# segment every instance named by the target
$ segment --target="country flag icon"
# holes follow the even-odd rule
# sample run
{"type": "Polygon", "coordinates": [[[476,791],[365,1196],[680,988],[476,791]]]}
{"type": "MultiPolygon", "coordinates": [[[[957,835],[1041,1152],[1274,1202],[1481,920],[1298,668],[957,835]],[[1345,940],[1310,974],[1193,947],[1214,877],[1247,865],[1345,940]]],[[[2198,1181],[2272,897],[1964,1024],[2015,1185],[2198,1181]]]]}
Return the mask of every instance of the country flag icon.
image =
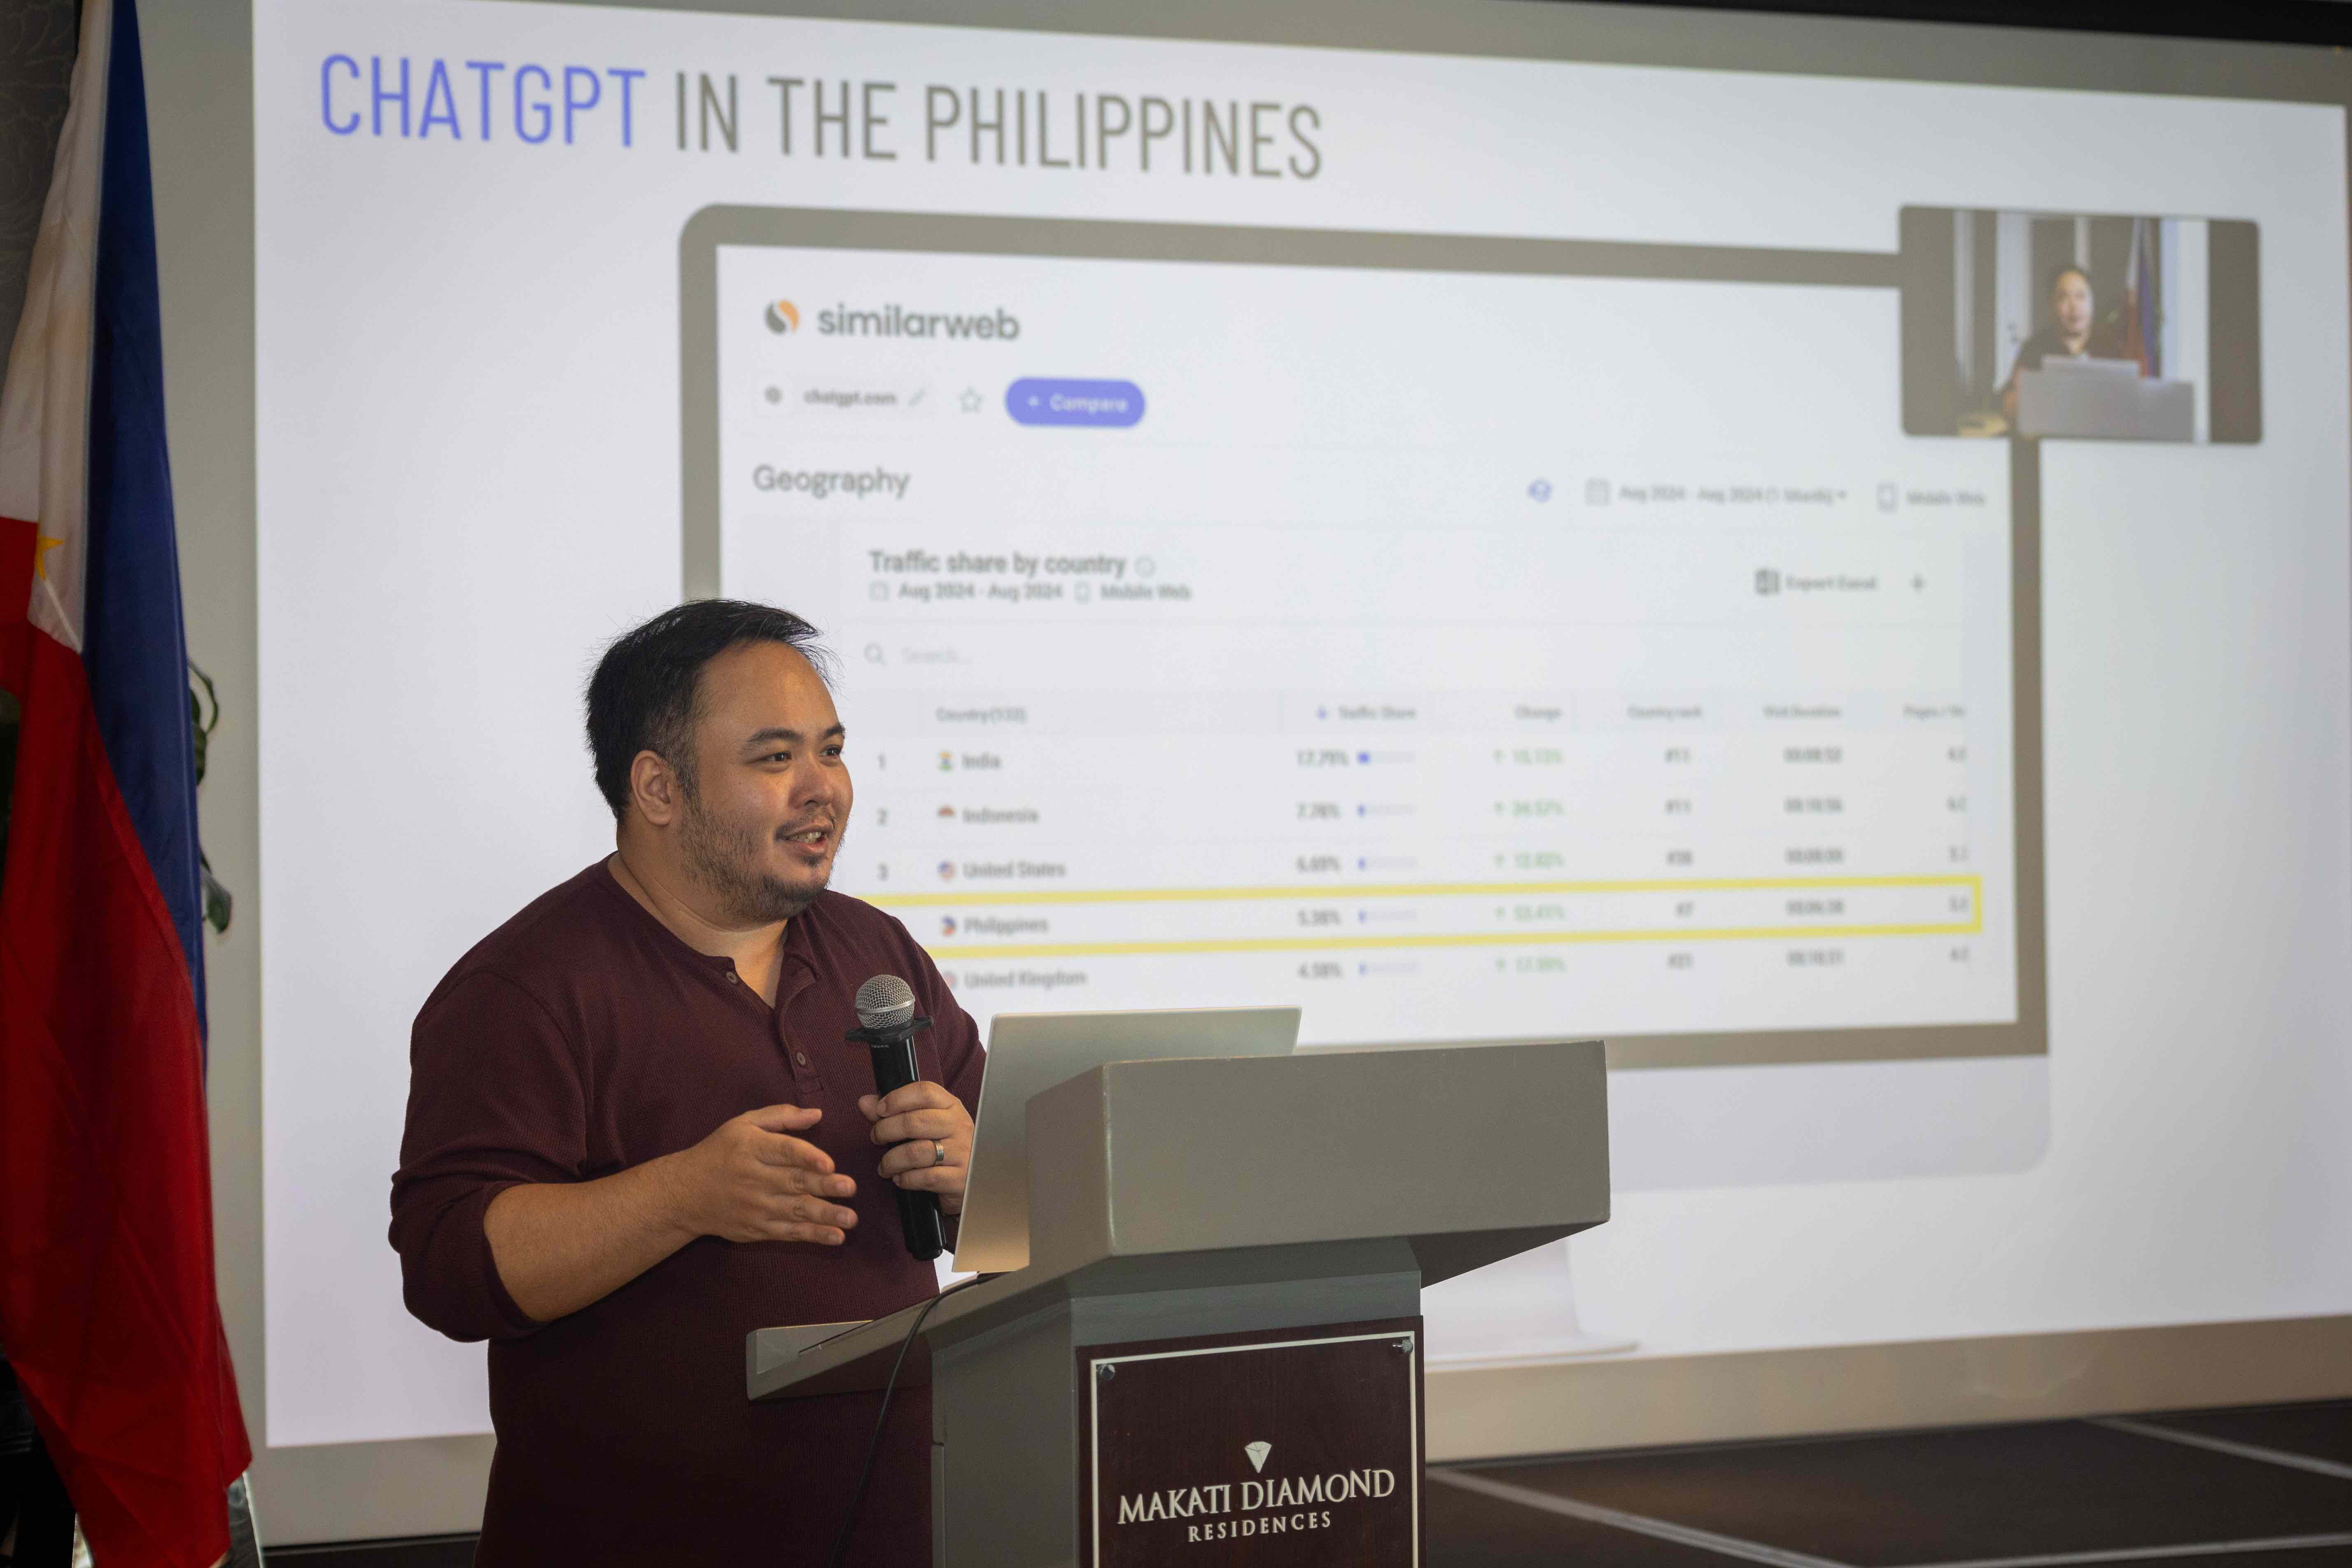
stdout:
{"type": "Polygon", "coordinates": [[[1270,1453],[1271,1445],[1264,1441],[1254,1441],[1245,1445],[1244,1451],[1250,1459],[1255,1472],[1262,1473],[1265,1462],[1270,1453]]]}

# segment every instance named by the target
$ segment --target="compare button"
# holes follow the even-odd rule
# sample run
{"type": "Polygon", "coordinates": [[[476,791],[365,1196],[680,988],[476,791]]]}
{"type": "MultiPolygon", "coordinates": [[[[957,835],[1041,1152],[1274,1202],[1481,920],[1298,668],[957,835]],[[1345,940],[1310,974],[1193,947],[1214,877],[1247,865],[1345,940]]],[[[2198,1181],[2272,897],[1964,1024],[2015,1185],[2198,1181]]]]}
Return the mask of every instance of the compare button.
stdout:
{"type": "Polygon", "coordinates": [[[1120,427],[1135,426],[1144,415],[1145,398],[1139,387],[1129,381],[1050,378],[1024,378],[1012,383],[1005,395],[1006,410],[1015,421],[1024,425],[1120,427]]]}

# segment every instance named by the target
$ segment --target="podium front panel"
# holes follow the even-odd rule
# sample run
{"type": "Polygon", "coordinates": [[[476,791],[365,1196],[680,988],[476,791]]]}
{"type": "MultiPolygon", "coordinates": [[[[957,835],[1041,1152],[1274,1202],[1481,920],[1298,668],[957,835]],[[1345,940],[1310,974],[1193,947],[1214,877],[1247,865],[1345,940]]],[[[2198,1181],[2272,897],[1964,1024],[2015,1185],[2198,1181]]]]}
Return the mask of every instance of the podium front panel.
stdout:
{"type": "Polygon", "coordinates": [[[1079,1563],[1087,1568],[1349,1565],[1352,1568],[1415,1568],[1422,1559],[1422,1323],[1418,1316],[1294,1329],[1081,1347],[1075,1354],[1079,1408],[1078,1482],[1079,1563]]]}

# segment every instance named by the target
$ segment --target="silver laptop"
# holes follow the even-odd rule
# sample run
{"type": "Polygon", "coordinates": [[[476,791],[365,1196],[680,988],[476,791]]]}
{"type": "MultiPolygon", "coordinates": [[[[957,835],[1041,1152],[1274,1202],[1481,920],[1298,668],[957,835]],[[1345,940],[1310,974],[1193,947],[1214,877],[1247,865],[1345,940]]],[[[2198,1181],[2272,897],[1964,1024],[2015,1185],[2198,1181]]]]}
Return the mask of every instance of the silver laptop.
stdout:
{"type": "Polygon", "coordinates": [[[1296,1044],[1301,1015],[1297,1007],[1269,1008],[997,1015],[992,1021],[954,1267],[959,1272],[1003,1273],[1026,1267],[1029,1258],[1026,1112],[1031,1097],[1103,1064],[1132,1060],[1289,1055],[1296,1044]]]}

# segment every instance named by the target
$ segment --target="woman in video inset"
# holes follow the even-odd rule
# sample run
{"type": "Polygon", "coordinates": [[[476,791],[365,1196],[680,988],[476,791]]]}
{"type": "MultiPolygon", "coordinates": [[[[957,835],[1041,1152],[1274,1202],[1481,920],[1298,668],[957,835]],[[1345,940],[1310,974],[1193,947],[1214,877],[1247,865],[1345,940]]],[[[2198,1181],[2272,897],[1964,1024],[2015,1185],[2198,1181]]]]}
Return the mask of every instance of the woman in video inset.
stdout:
{"type": "Polygon", "coordinates": [[[2022,343],[2001,393],[2002,416],[2013,427],[2017,416],[2017,375],[2020,371],[2037,370],[2051,357],[2127,358],[2116,323],[2096,321],[2095,294],[2086,269],[2069,263],[2053,273],[2048,295],[2050,321],[2022,343]]]}

